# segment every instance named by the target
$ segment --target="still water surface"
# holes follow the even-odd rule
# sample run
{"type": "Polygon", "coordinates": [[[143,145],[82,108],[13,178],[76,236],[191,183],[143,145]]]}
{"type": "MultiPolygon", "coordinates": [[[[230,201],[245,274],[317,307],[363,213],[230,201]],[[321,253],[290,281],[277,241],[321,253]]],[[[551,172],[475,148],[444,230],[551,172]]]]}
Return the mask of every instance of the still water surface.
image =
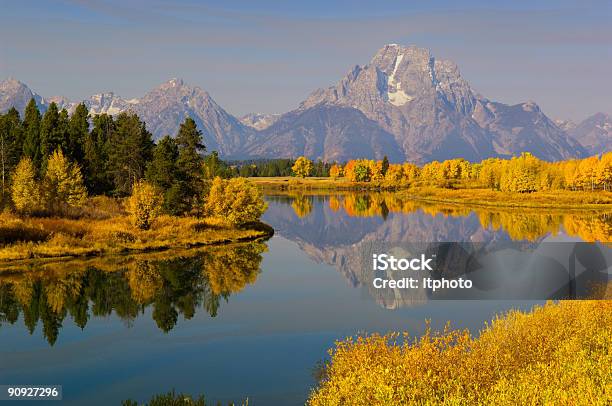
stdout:
{"type": "Polygon", "coordinates": [[[178,258],[165,253],[155,256],[56,264],[24,274],[0,274],[0,384],[62,384],[65,405],[113,405],[128,397],[142,402],[157,393],[174,390],[194,394],[204,393],[210,401],[249,400],[249,405],[302,405],[315,382],[314,370],[335,340],[361,332],[384,332],[403,329],[415,335],[422,333],[428,318],[434,328],[441,328],[449,319],[453,326],[477,331],[498,312],[513,308],[529,309],[535,302],[521,301],[396,301],[374,296],[351,264],[363,241],[473,241],[560,238],[588,239],[597,233],[607,238],[610,217],[552,215],[497,213],[438,207],[417,207],[381,194],[336,196],[268,195],[269,208],[263,219],[277,230],[275,236],[267,242],[184,253],[178,258]],[[587,223],[590,235],[579,234],[576,230],[584,230],[587,223]]]}

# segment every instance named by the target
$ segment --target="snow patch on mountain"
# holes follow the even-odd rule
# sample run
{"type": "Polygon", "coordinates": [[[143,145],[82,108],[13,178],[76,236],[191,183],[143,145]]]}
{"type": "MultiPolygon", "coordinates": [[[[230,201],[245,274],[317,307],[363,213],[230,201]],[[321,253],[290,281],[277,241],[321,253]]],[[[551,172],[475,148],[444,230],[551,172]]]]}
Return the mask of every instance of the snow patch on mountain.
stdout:
{"type": "Polygon", "coordinates": [[[395,76],[404,56],[403,54],[399,54],[396,59],[393,72],[388,78],[387,83],[387,96],[390,103],[396,106],[402,106],[412,100],[412,97],[408,95],[402,90],[401,85],[401,81],[396,83],[396,79],[395,76]]]}
{"type": "Polygon", "coordinates": [[[239,119],[241,123],[249,127],[253,128],[257,130],[263,130],[269,127],[277,121],[281,115],[279,114],[250,113],[243,116],[239,119]]]}

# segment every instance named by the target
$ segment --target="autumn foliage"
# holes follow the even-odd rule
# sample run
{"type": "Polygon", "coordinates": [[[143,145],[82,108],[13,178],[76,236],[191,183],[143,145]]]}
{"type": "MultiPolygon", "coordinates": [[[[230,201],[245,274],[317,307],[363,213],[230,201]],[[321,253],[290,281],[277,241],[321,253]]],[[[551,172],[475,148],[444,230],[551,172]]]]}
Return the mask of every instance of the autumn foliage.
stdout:
{"type": "Polygon", "coordinates": [[[213,181],[204,209],[205,213],[211,216],[216,217],[232,225],[242,225],[251,222],[258,221],[265,210],[267,206],[263,199],[261,191],[244,178],[234,178],[227,180],[216,177],[213,181]]]}
{"type": "Polygon", "coordinates": [[[314,166],[311,160],[301,155],[296,161],[292,168],[293,173],[298,177],[304,178],[310,176],[313,170],[314,166]]]}
{"type": "Polygon", "coordinates": [[[455,187],[459,185],[487,188],[500,191],[526,193],[538,191],[561,190],[612,190],[612,152],[579,160],[552,162],[543,161],[528,153],[523,154],[510,159],[490,158],[477,163],[472,163],[462,158],[447,160],[442,162],[434,161],[419,167],[413,163],[390,164],[385,172],[383,162],[364,159],[349,160],[344,166],[333,167],[336,177],[341,174],[350,181],[374,183],[384,187],[395,187],[417,185],[431,185],[441,187],[455,187]]]}
{"type": "Polygon", "coordinates": [[[337,178],[343,176],[343,170],[342,166],[337,164],[333,164],[330,169],[329,173],[331,178],[337,178]]]}
{"type": "Polygon", "coordinates": [[[79,166],[69,161],[61,150],[56,150],[50,156],[46,164],[46,169],[41,180],[37,175],[37,171],[32,161],[27,157],[22,158],[15,170],[12,180],[12,200],[16,210],[23,214],[31,214],[41,212],[54,215],[63,214],[69,209],[79,208],[86,202],[87,194],[79,166]]]}
{"type": "Polygon", "coordinates": [[[163,198],[161,193],[152,185],[145,181],[137,181],[132,187],[132,194],[127,201],[127,209],[135,226],[142,230],[148,230],[151,226],[154,219],[159,215],[163,198]]]}
{"type": "Polygon", "coordinates": [[[318,388],[311,393],[308,406],[352,405],[356,406],[385,405],[440,404],[452,405],[495,404],[507,405],[522,404],[604,405],[610,397],[612,354],[609,350],[612,345],[612,301],[569,301],[537,307],[530,313],[514,311],[496,319],[474,338],[468,331],[447,329],[437,334],[428,329],[422,337],[413,340],[406,334],[375,335],[348,339],[337,342],[318,388]]]}
{"type": "Polygon", "coordinates": [[[70,162],[65,156],[61,150],[56,150],[50,157],[47,164],[45,176],[43,180],[43,186],[45,201],[51,213],[63,213],[66,209],[80,207],[85,203],[87,196],[87,191],[84,184],[80,169],[76,164],[70,162]]]}
{"type": "Polygon", "coordinates": [[[36,179],[36,169],[32,161],[26,157],[20,161],[15,170],[12,180],[12,199],[15,207],[20,213],[28,214],[36,211],[40,209],[41,201],[41,197],[40,186],[36,179]]]}

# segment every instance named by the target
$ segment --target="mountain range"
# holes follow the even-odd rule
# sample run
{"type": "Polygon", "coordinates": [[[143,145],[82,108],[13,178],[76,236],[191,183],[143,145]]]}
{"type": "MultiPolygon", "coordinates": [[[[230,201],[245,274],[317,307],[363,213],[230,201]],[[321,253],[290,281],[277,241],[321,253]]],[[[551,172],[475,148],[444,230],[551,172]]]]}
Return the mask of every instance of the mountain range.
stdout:
{"type": "MultiPolygon", "coordinates": [[[[111,92],[96,94],[83,101],[93,114],[105,113],[114,114],[128,110],[136,112],[146,123],[156,139],[166,134],[176,134],[179,124],[189,115],[203,132],[208,151],[217,150],[224,158],[288,158],[302,155],[328,161],[343,161],[354,158],[380,159],[386,154],[392,162],[408,160],[419,163],[461,157],[474,161],[494,156],[507,157],[526,151],[546,160],[560,160],[608,151],[612,145],[612,121],[609,114],[598,113],[577,125],[567,121],[553,121],[533,102],[509,105],[487,99],[472,89],[453,62],[434,58],[428,49],[390,44],[380,49],[367,65],[356,65],[335,85],[313,91],[295,110],[280,114],[250,114],[237,118],[225,110],[203,89],[186,84],[180,79],[172,79],[150,91],[141,98],[125,99],[111,92]]],[[[42,97],[17,80],[10,79],[0,82],[0,113],[14,106],[22,113],[32,96],[43,111],[52,102],[70,111],[81,101],[72,101],[62,97],[42,97]]]]}

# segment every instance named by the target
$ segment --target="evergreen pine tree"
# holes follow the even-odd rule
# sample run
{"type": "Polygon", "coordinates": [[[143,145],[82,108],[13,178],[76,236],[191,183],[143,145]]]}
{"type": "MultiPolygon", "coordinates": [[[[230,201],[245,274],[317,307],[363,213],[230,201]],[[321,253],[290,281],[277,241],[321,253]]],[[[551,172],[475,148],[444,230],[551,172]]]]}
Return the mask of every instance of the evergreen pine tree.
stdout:
{"type": "Polygon", "coordinates": [[[5,116],[8,121],[9,129],[13,135],[15,153],[17,154],[16,161],[18,162],[21,157],[22,152],[23,148],[24,138],[23,124],[21,120],[19,112],[13,107],[8,110],[5,116]]]}
{"type": "Polygon", "coordinates": [[[42,119],[40,127],[40,147],[42,158],[42,163],[44,167],[51,154],[58,148],[62,149],[62,151],[66,151],[65,133],[67,129],[67,112],[62,111],[61,115],[55,102],[52,102],[49,106],[42,119]]]}
{"type": "Polygon", "coordinates": [[[205,148],[202,137],[202,132],[198,130],[195,121],[188,116],[180,126],[179,131],[176,137],[176,141],[179,151],[179,155],[177,161],[177,167],[182,178],[185,182],[186,190],[189,196],[193,196],[198,193],[199,183],[202,177],[202,170],[203,158],[201,154],[205,152],[205,148]]]}
{"type": "Polygon", "coordinates": [[[211,153],[204,158],[203,166],[204,170],[204,178],[209,179],[213,179],[218,176],[222,177],[226,177],[226,168],[225,163],[219,158],[217,150],[211,153]]]}
{"type": "Polygon", "coordinates": [[[132,185],[144,176],[147,162],[151,159],[151,154],[154,145],[150,134],[146,129],[145,123],[141,121],[136,114],[124,112],[118,115],[115,122],[115,131],[111,132],[111,137],[108,144],[109,148],[109,169],[112,175],[115,188],[114,193],[121,195],[127,195],[131,193],[132,185]]]}
{"type": "Polygon", "coordinates": [[[389,168],[389,161],[387,156],[385,154],[382,161],[382,166],[381,170],[382,176],[385,176],[389,168]]]}
{"type": "Polygon", "coordinates": [[[177,172],[176,165],[179,154],[178,147],[174,139],[167,135],[160,140],[153,150],[153,157],[147,168],[146,175],[146,179],[152,184],[162,190],[166,190],[170,188],[176,179],[177,172]]]}
{"type": "Polygon", "coordinates": [[[10,175],[21,157],[22,146],[23,142],[22,128],[19,114],[15,108],[11,108],[5,115],[0,115],[0,183],[1,190],[0,197],[0,202],[7,191],[10,175]]]}
{"type": "Polygon", "coordinates": [[[83,148],[86,139],[89,134],[89,122],[88,120],[89,112],[84,103],[80,103],[76,108],[69,121],[68,130],[68,147],[66,153],[71,161],[76,162],[80,165],[83,164],[84,154],[83,148]]]}
{"type": "Polygon", "coordinates": [[[24,131],[23,154],[31,159],[31,160],[36,167],[40,169],[42,158],[40,146],[40,135],[41,117],[40,112],[33,97],[26,107],[23,125],[24,131]]]}
{"type": "Polygon", "coordinates": [[[109,141],[115,129],[115,124],[112,116],[105,114],[101,114],[93,117],[93,129],[85,135],[83,146],[83,171],[86,185],[91,194],[103,194],[110,193],[113,188],[113,182],[111,174],[109,172],[109,163],[108,152],[110,145],[109,141]]]}

